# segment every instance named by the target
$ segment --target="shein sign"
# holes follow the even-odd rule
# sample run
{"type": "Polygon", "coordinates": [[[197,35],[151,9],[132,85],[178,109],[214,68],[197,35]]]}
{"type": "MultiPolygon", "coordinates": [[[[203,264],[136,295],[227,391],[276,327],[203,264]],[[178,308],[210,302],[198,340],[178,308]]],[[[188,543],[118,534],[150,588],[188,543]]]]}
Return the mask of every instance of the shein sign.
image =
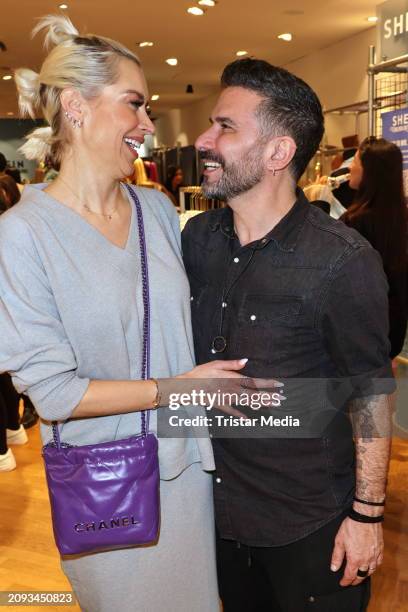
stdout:
{"type": "Polygon", "coordinates": [[[378,19],[377,26],[377,62],[402,56],[408,53],[408,0],[389,0],[377,6],[377,15],[378,19]]]}

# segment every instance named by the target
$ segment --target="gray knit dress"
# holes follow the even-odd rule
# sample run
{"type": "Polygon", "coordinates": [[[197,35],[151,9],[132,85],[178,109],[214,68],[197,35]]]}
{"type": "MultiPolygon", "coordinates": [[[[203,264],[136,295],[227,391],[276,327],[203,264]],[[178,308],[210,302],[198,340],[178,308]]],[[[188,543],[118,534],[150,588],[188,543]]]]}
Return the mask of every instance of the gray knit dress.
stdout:
{"type": "MultiPolygon", "coordinates": [[[[123,250],[114,245],[78,214],[42,191],[43,186],[25,187],[20,203],[0,217],[0,371],[10,371],[16,388],[30,396],[42,419],[41,431],[44,443],[51,438],[50,420],[59,420],[63,441],[80,445],[124,438],[140,431],[140,415],[135,413],[87,419],[68,420],[72,412],[80,401],[92,379],[139,379],[141,364],[143,305],[136,211],[130,198],[132,213],[128,242],[123,250]]],[[[191,438],[158,439],[161,476],[161,530],[158,545],[91,554],[63,560],[62,565],[85,612],[214,612],[219,610],[214,557],[214,534],[210,471],[214,469],[210,439],[191,438]]],[[[190,370],[194,364],[190,316],[190,295],[181,257],[178,218],[172,204],[159,191],[135,188],[143,210],[148,257],[151,304],[151,376],[168,377],[190,370]]],[[[154,411],[151,415],[151,429],[157,427],[154,411]]]]}

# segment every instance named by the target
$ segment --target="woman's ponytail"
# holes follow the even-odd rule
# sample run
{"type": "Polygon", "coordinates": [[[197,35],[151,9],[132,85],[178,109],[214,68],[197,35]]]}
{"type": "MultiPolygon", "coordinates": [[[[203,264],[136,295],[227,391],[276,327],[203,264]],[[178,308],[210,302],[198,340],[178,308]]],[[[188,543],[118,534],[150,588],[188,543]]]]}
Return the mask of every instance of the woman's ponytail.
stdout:
{"type": "Polygon", "coordinates": [[[36,115],[35,111],[40,105],[40,81],[39,74],[28,68],[20,68],[15,71],[14,77],[18,93],[19,108],[23,116],[28,115],[34,119],[36,115]]]}
{"type": "Polygon", "coordinates": [[[79,35],[79,33],[68,17],[60,15],[47,15],[40,19],[38,23],[32,31],[32,37],[43,30],[47,30],[44,39],[44,45],[47,49],[51,46],[56,46],[79,35]]]}
{"type": "Polygon", "coordinates": [[[27,142],[18,149],[28,160],[37,160],[41,161],[51,156],[52,152],[53,136],[51,127],[40,127],[42,128],[37,128],[25,136],[27,142]]]}

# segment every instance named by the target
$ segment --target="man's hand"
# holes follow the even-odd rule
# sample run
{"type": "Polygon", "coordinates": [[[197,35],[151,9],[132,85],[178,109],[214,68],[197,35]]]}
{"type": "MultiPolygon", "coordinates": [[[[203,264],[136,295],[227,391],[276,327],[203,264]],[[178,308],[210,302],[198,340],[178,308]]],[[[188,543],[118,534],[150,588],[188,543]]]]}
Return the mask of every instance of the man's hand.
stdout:
{"type": "Polygon", "coordinates": [[[331,570],[336,571],[340,568],[343,562],[344,556],[346,557],[346,565],[344,573],[340,582],[340,586],[359,585],[365,578],[356,576],[358,570],[364,571],[368,570],[368,576],[372,575],[376,569],[383,561],[383,547],[384,549],[382,523],[361,523],[353,520],[347,517],[342,523],[335,539],[335,544],[331,561],[331,570]]]}
{"type": "MultiPolygon", "coordinates": [[[[391,443],[392,419],[392,406],[388,395],[373,395],[353,400],[350,405],[350,412],[355,440],[356,456],[356,487],[353,508],[356,512],[366,516],[377,517],[383,515],[386,483],[391,443]],[[365,500],[364,504],[356,499],[365,500]]],[[[366,578],[357,575],[358,569],[370,576],[383,561],[383,532],[381,523],[367,523],[359,522],[347,517],[341,525],[336,537],[331,563],[331,571],[338,571],[346,556],[346,566],[340,586],[359,585],[366,578]]]]}

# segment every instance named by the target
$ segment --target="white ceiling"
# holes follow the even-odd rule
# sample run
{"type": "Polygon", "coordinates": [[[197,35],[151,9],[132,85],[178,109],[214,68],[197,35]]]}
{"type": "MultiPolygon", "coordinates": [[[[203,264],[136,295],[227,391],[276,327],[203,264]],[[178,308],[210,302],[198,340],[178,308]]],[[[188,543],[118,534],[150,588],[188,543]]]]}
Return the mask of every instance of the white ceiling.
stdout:
{"type": "MultiPolygon", "coordinates": [[[[160,101],[150,103],[156,116],[165,110],[188,104],[215,91],[222,68],[234,59],[237,50],[244,49],[251,55],[266,59],[278,65],[284,65],[317,49],[323,48],[373,26],[365,20],[370,15],[375,15],[376,0],[326,0],[318,2],[314,0],[220,0],[214,8],[208,8],[203,18],[187,14],[186,9],[197,4],[192,0],[65,0],[70,8],[66,11],[80,32],[92,32],[116,39],[138,53],[143,63],[149,84],[150,94],[160,93],[160,101]],[[287,43],[277,39],[277,35],[284,32],[292,32],[294,41],[287,43]],[[153,47],[139,49],[137,42],[148,39],[154,42],[153,47]],[[168,66],[164,60],[170,57],[177,57],[180,63],[174,68],[168,66]],[[195,94],[186,94],[185,90],[187,83],[193,83],[195,94]]],[[[0,38],[7,46],[7,52],[0,52],[0,77],[23,65],[38,70],[43,57],[42,40],[38,35],[33,41],[29,36],[37,17],[58,11],[58,2],[47,0],[1,0],[0,38]]],[[[17,108],[14,82],[0,80],[0,117],[7,117],[7,113],[12,112],[17,116],[17,108]]]]}

